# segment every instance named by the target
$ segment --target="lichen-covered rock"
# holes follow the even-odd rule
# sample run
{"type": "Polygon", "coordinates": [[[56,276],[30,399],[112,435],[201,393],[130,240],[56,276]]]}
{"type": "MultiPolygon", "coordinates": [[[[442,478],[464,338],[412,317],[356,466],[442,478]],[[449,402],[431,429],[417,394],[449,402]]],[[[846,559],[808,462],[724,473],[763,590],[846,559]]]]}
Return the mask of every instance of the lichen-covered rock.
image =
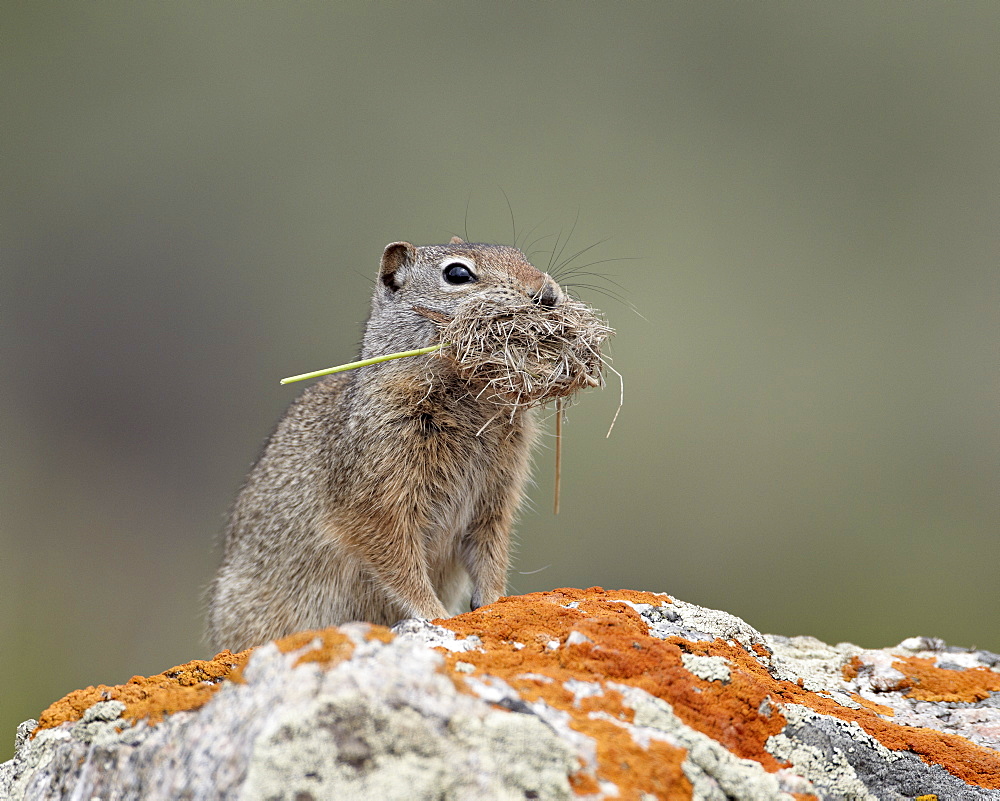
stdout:
{"type": "Polygon", "coordinates": [[[736,617],[650,593],[592,588],[513,597],[438,624],[406,620],[392,632],[360,623],[296,635],[242,654],[224,654],[122,685],[76,691],[18,729],[16,756],[0,767],[0,798],[203,799],[511,799],[604,798],[791,799],[1000,798],[1000,656],[948,647],[936,640],[913,639],[883,651],[761,634],[736,617]]]}

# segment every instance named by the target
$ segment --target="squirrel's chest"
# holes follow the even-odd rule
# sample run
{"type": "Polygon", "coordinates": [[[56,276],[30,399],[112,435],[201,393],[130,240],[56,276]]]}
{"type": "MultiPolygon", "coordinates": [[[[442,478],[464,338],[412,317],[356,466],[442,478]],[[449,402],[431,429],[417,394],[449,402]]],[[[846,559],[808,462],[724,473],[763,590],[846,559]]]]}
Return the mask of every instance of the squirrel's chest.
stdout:
{"type": "Polygon", "coordinates": [[[487,506],[520,501],[536,425],[530,412],[519,410],[516,414],[462,393],[443,397],[425,392],[424,396],[390,397],[391,402],[378,405],[374,414],[357,415],[343,437],[351,446],[331,448],[331,485],[341,503],[352,506],[369,498],[382,498],[396,506],[407,507],[437,530],[463,530],[487,506]]]}
{"type": "Polygon", "coordinates": [[[509,472],[511,466],[520,461],[528,445],[521,420],[511,421],[496,415],[495,419],[462,418],[445,412],[420,411],[411,418],[405,436],[415,456],[430,479],[448,484],[456,488],[473,486],[498,479],[509,472]]]}
{"type": "Polygon", "coordinates": [[[439,508],[449,510],[452,518],[464,518],[474,515],[482,502],[489,502],[497,496],[520,491],[520,476],[526,471],[532,439],[533,421],[522,413],[512,420],[507,413],[491,409],[491,416],[480,415],[465,417],[455,415],[446,410],[432,412],[424,409],[413,416],[408,427],[407,438],[411,445],[410,451],[416,462],[414,473],[421,477],[424,488],[439,508]]]}

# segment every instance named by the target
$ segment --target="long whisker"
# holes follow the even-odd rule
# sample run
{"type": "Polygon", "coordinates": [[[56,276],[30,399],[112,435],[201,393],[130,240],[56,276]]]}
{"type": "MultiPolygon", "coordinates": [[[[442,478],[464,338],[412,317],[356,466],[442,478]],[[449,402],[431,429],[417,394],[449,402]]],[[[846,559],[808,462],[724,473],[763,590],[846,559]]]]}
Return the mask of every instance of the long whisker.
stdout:
{"type": "MultiPolygon", "coordinates": [[[[541,225],[548,221],[549,218],[545,218],[539,223],[534,226],[526,232],[523,238],[525,243],[526,243],[531,236],[541,225]]],[[[521,249],[527,252],[533,246],[543,239],[551,237],[553,235],[549,234],[538,238],[525,247],[522,244],[521,249]]]]}
{"type": "Polygon", "coordinates": [[[555,246],[546,271],[551,275],[552,271],[552,264],[558,263],[576,228],[579,221],[580,213],[580,209],[578,208],[575,219],[570,231],[557,254],[556,249],[559,245],[558,238],[555,246]]]}
{"type": "Polygon", "coordinates": [[[623,305],[642,319],[648,321],[648,320],[638,309],[635,305],[619,294],[605,288],[588,284],[568,283],[570,284],[562,284],[563,288],[568,290],[570,294],[575,296],[576,294],[573,290],[579,288],[597,293],[614,300],[623,305]]]}
{"type": "MultiPolygon", "coordinates": [[[[597,260],[579,265],[561,274],[563,278],[574,275],[580,271],[605,263],[624,261],[640,260],[638,257],[619,257],[597,260]]],[[[595,273],[599,275],[606,275],[602,273],[595,273]]]]}
{"type": "Polygon", "coordinates": [[[595,292],[603,296],[611,298],[623,304],[630,305],[630,303],[625,296],[609,288],[603,287],[599,285],[581,282],[571,282],[560,285],[565,289],[571,290],[582,289],[595,292]]]}
{"type": "Polygon", "coordinates": [[[517,247],[517,240],[516,227],[514,219],[514,215],[511,203],[507,194],[501,186],[500,190],[506,200],[511,219],[513,239],[514,247],[517,247]]]}
{"type": "Polygon", "coordinates": [[[557,264],[553,269],[552,274],[558,275],[560,270],[567,266],[573,261],[580,256],[596,247],[609,241],[610,237],[606,237],[580,250],[568,257],[563,261],[557,264]]]}
{"type": "Polygon", "coordinates": [[[590,277],[599,279],[619,288],[624,292],[628,291],[623,285],[611,278],[607,274],[598,272],[577,270],[568,275],[563,277],[564,278],[590,277]]]}

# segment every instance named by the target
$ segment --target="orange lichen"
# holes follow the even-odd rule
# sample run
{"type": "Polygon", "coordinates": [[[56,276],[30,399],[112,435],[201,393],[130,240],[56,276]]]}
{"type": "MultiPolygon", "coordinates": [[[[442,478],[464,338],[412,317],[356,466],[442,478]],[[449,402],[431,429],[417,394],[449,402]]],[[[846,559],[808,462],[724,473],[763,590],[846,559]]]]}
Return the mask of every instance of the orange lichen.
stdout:
{"type": "MultiPolygon", "coordinates": [[[[920,727],[903,726],[886,721],[866,704],[859,710],[845,707],[828,698],[803,690],[799,685],[771,680],[772,693],[780,702],[801,704],[821,714],[857,723],[862,729],[891,750],[911,751],[928,763],[941,765],[953,775],[970,784],[992,789],[1000,789],[1000,754],[993,750],[979,746],[960,736],[920,727]]],[[[751,673],[756,672],[759,682],[768,683],[769,675],[762,665],[751,659],[745,650],[716,641],[712,643],[692,644],[691,648],[713,655],[721,655],[726,651],[728,659],[739,663],[744,670],[751,673]]]]}
{"type": "Polygon", "coordinates": [[[577,795],[586,796],[592,796],[600,794],[600,786],[595,778],[581,770],[570,775],[569,780],[570,786],[577,795]]]}
{"type": "MultiPolygon", "coordinates": [[[[668,702],[681,721],[718,741],[740,757],[754,760],[771,772],[783,766],[765,749],[767,738],[785,728],[780,705],[792,703],[806,706],[821,714],[853,722],[890,749],[913,751],[926,762],[938,764],[967,783],[994,789],[1000,788],[1000,754],[955,735],[888,722],[879,715],[889,713],[888,708],[859,699],[862,709],[852,709],[804,689],[800,683],[776,680],[757,657],[766,655],[766,649],[754,648],[755,654],[733,641],[692,642],[679,637],[662,640],[649,636],[647,623],[621,599],[658,605],[668,601],[664,596],[593,588],[586,591],[567,589],[503,599],[482,609],[439,623],[462,636],[476,635],[483,641],[483,651],[444,655],[450,666],[459,661],[473,664],[478,672],[501,677],[528,701],[539,700],[570,713],[574,729],[594,731],[589,713],[596,709],[623,720],[620,701],[612,691],[577,702],[563,686],[568,679],[602,683],[609,681],[636,686],[668,702]],[[725,658],[731,670],[728,683],[699,679],[683,667],[681,653],[725,658]],[[590,640],[566,646],[566,639],[574,630],[590,640]],[[525,674],[548,677],[549,681],[525,678],[525,674]],[[560,644],[558,648],[547,647],[553,640],[560,644]]],[[[601,729],[601,736],[611,738],[606,747],[598,737],[598,778],[614,781],[626,797],[651,790],[648,778],[632,773],[633,782],[614,772],[615,753],[634,746],[626,730],[605,720],[614,730],[601,729]]],[[[944,676],[909,662],[908,667],[918,680],[927,675],[934,692],[965,685],[944,684],[944,676]]],[[[581,775],[573,783],[578,792],[593,792],[591,784],[581,775]]],[[[844,667],[845,676],[856,675],[861,662],[853,660],[844,667]]],[[[984,676],[974,671],[975,688],[985,688],[984,676]]],[[[678,765],[683,757],[676,748],[670,765],[678,765]]]]}
{"type": "Polygon", "coordinates": [[[848,662],[843,665],[841,672],[845,681],[851,681],[857,678],[864,663],[862,661],[856,654],[848,662]]]}
{"type": "Polygon", "coordinates": [[[859,704],[869,710],[878,714],[891,717],[895,715],[895,710],[887,706],[879,704],[863,697],[856,693],[852,692],[849,695],[853,701],[859,704]]]}
{"type": "MultiPolygon", "coordinates": [[[[434,621],[463,637],[475,635],[484,643],[482,651],[443,654],[450,677],[462,688],[467,674],[456,669],[456,662],[470,663],[477,674],[501,677],[527,702],[541,701],[568,714],[570,727],[594,739],[597,765],[582,764],[569,780],[577,794],[597,794],[603,781],[615,784],[622,798],[638,798],[645,792],[660,798],[690,797],[691,787],[681,768],[687,752],[655,737],[646,746],[635,742],[627,725],[635,714],[609,682],[634,686],[666,701],[685,724],[712,737],[739,757],[754,760],[771,772],[783,767],[766,749],[767,738],[784,730],[783,704],[800,704],[824,715],[855,723],[889,749],[915,753],[928,763],[938,764],[963,781],[985,788],[1000,789],[1000,754],[957,735],[886,721],[893,710],[851,693],[861,709],[852,709],[804,689],[801,682],[778,681],[766,668],[768,649],[755,643],[752,652],[733,640],[690,641],[678,636],[664,640],[650,636],[648,624],[625,601],[658,605],[672,602],[667,596],[626,590],[606,591],[596,586],[587,590],[569,589],[502,599],[490,606],[448,620],[434,621]],[[684,668],[683,654],[723,658],[730,669],[729,681],[708,681],[684,668]],[[565,685],[570,678],[599,685],[599,693],[577,695],[565,685]]],[[[134,677],[124,685],[91,687],[71,693],[42,712],[38,730],[80,719],[87,708],[104,699],[124,702],[123,718],[159,721],[165,714],[197,708],[210,699],[224,680],[240,682],[250,651],[233,654],[226,651],[207,661],[193,661],[152,677],[134,677]]],[[[978,701],[1000,690],[1000,674],[984,668],[953,670],[935,667],[932,659],[905,656],[893,665],[904,675],[897,689],[908,689],[907,697],[931,701],[978,701]]],[[[276,642],[282,652],[302,651],[296,664],[313,662],[328,666],[350,658],[355,648],[351,637],[339,629],[299,632],[276,642]]],[[[389,642],[394,636],[384,627],[372,626],[363,635],[369,641],[389,642]]],[[[841,668],[846,681],[857,677],[865,662],[855,656],[841,668]]]]}
{"type": "MultiPolygon", "coordinates": [[[[123,685],[90,687],[72,692],[43,711],[35,732],[81,719],[87,708],[100,701],[117,700],[127,705],[121,716],[127,719],[147,719],[152,724],[159,722],[165,715],[198,708],[208,701],[225,680],[240,684],[246,682],[242,672],[253,649],[234,654],[225,650],[210,660],[195,660],[150,677],[135,676],[123,685]]],[[[298,657],[296,665],[313,662],[329,666],[351,658],[355,647],[349,636],[335,628],[322,630],[298,632],[275,642],[278,649],[285,653],[312,646],[298,657]]],[[[366,633],[367,639],[388,642],[395,636],[385,627],[371,626],[366,633]]]]}
{"type": "Polygon", "coordinates": [[[690,797],[691,787],[681,767],[686,754],[685,750],[662,741],[653,740],[647,749],[637,744],[627,730],[614,721],[632,722],[634,712],[625,705],[619,691],[605,689],[602,694],[577,699],[575,695],[561,684],[542,681],[536,678],[512,676],[508,679],[522,699],[530,702],[540,700],[569,714],[571,727],[592,738],[596,746],[597,767],[595,778],[582,770],[571,777],[571,783],[578,794],[592,794],[598,791],[597,779],[615,783],[622,798],[638,798],[637,792],[651,793],[661,798],[690,797]]]}
{"type": "Polygon", "coordinates": [[[147,719],[152,725],[158,722],[166,715],[199,707],[208,701],[226,679],[245,664],[251,652],[247,650],[236,654],[224,650],[211,660],[195,660],[150,677],[135,676],[123,685],[90,687],[74,691],[48,707],[41,715],[35,732],[80,719],[88,708],[101,701],[116,700],[127,705],[121,716],[127,719],[147,719]]]}
{"type": "Polygon", "coordinates": [[[925,701],[946,702],[977,702],[988,698],[992,692],[1000,691],[1000,674],[984,667],[960,670],[956,670],[936,667],[933,659],[914,657],[899,658],[892,666],[905,675],[910,682],[907,697],[925,701]]]}
{"type": "Polygon", "coordinates": [[[283,654],[307,648],[296,660],[295,666],[307,663],[318,663],[328,667],[349,659],[354,653],[354,644],[348,635],[336,628],[300,631],[275,641],[275,645],[283,654]]]}
{"type": "MultiPolygon", "coordinates": [[[[668,601],[664,596],[593,588],[586,591],[563,589],[521,597],[505,598],[491,606],[441,623],[462,636],[476,635],[483,641],[484,651],[445,655],[447,661],[472,663],[480,672],[501,677],[527,701],[541,700],[570,714],[572,728],[594,736],[598,754],[597,778],[614,782],[626,799],[650,792],[659,797],[681,797],[691,789],[680,769],[685,750],[657,741],[657,759],[650,761],[650,751],[635,744],[628,730],[607,719],[592,719],[591,711],[628,721],[632,712],[624,707],[620,694],[605,687],[604,693],[579,700],[564,686],[567,679],[602,683],[609,681],[636,686],[670,702],[680,718],[697,729],[718,732],[719,738],[740,757],[755,759],[775,771],[781,766],[763,747],[768,737],[784,728],[784,719],[776,714],[766,717],[757,712],[767,694],[764,689],[749,686],[750,677],[734,670],[728,685],[697,678],[683,667],[681,641],[665,641],[649,636],[647,623],[631,608],[618,599],[659,605],[668,601]],[[565,645],[566,638],[574,631],[593,641],[565,645]],[[549,677],[552,682],[526,678],[525,674],[549,677]],[[559,648],[547,647],[552,640],[561,643],[559,648]],[[576,602],[576,608],[565,608],[568,602],[576,602]]],[[[594,792],[586,777],[577,777],[573,787],[580,793],[594,792]]],[[[759,662],[742,652],[759,669],[759,662]]]]}
{"type": "MultiPolygon", "coordinates": [[[[690,797],[691,786],[681,767],[686,754],[685,750],[662,741],[653,740],[647,749],[636,743],[626,729],[614,721],[632,722],[634,711],[624,705],[620,692],[606,689],[602,694],[577,699],[575,694],[560,684],[543,682],[536,679],[511,677],[511,683],[525,701],[543,700],[550,705],[569,713],[572,728],[592,738],[596,746],[597,767],[596,778],[616,784],[622,798],[633,798],[638,790],[663,798],[690,797]]],[[[580,793],[593,793],[587,774],[575,774],[574,788],[580,793]]]]}
{"type": "Polygon", "coordinates": [[[366,641],[380,641],[384,643],[388,643],[395,639],[395,635],[387,627],[372,624],[365,634],[366,641]]]}

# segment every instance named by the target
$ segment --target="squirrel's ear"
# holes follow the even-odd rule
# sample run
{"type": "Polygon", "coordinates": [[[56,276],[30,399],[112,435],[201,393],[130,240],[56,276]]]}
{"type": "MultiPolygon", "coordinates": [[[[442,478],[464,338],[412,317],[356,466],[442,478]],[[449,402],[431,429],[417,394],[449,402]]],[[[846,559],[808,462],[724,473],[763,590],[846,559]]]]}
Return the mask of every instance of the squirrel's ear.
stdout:
{"type": "Polygon", "coordinates": [[[457,236],[454,236],[450,239],[449,244],[454,245],[465,244],[464,240],[457,236]]]}
{"type": "Polygon", "coordinates": [[[402,286],[403,276],[399,274],[401,269],[414,263],[416,259],[416,249],[412,244],[402,241],[391,243],[385,247],[381,260],[378,277],[380,282],[391,291],[394,292],[402,286]]]}

